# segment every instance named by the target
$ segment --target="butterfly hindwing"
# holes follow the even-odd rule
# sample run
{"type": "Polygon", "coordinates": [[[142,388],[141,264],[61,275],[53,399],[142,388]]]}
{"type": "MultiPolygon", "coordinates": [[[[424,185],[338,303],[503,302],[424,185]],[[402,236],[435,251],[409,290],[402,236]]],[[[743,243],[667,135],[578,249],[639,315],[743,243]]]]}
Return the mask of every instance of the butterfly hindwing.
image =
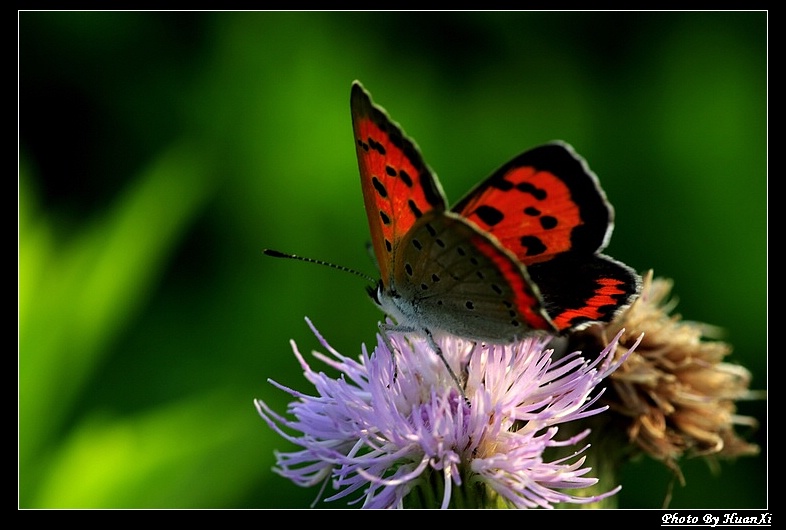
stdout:
{"type": "Polygon", "coordinates": [[[433,211],[423,216],[403,238],[394,268],[394,281],[397,296],[406,300],[425,328],[446,329],[455,334],[472,337],[477,340],[504,342],[523,336],[534,329],[551,330],[555,329],[541,305],[540,293],[516,258],[466,220],[455,214],[433,211]]]}
{"type": "Polygon", "coordinates": [[[532,265],[527,268],[532,279],[540,287],[546,309],[558,329],[562,330],[580,327],[592,322],[609,322],[618,314],[621,309],[627,306],[640,289],[640,279],[637,273],[627,265],[602,254],[582,255],[567,253],[545,262],[532,265]]]}

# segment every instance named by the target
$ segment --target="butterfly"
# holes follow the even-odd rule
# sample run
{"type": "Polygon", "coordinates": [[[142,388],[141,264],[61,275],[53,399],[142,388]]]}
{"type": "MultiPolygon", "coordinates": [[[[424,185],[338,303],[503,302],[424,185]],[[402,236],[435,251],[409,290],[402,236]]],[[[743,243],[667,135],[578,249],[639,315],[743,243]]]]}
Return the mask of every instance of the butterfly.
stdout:
{"type": "Polygon", "coordinates": [[[526,151],[503,165],[449,209],[440,183],[423,158],[415,142],[380,108],[357,80],[351,87],[351,113],[362,191],[380,280],[369,292],[380,308],[397,322],[395,329],[423,332],[450,370],[433,338],[434,334],[447,334],[481,342],[508,343],[536,332],[563,333],[599,322],[608,322],[633,301],[641,286],[640,276],[630,267],[601,253],[608,243],[613,229],[613,210],[595,175],[567,143],[553,142],[526,151]]]}

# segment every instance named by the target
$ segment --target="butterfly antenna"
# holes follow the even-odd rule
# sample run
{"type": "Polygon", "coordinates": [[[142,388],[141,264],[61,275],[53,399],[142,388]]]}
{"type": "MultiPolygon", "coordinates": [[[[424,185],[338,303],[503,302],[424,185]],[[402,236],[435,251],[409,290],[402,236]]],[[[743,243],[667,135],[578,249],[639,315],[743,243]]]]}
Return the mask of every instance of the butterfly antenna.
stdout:
{"type": "Polygon", "coordinates": [[[376,283],[376,280],[370,276],[354,269],[317,259],[305,257],[293,254],[284,253],[273,249],[264,249],[263,253],[271,257],[292,259],[325,266],[342,271],[354,274],[372,283],[376,283]]]}

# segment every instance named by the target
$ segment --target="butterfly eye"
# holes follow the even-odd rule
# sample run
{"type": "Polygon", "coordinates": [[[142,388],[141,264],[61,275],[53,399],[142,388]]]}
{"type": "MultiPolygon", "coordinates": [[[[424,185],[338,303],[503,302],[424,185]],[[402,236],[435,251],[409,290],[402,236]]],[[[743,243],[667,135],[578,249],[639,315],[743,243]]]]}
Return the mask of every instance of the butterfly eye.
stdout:
{"type": "Polygon", "coordinates": [[[374,287],[368,286],[366,288],[367,292],[374,302],[374,303],[381,306],[380,296],[382,288],[381,282],[374,287]]]}

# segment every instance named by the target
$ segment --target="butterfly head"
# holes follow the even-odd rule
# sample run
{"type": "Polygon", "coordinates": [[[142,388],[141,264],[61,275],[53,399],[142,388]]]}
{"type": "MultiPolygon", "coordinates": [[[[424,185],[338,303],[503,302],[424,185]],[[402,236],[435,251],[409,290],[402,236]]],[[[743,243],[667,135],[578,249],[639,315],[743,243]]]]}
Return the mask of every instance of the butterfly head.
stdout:
{"type": "Polygon", "coordinates": [[[381,281],[374,286],[366,286],[366,290],[368,294],[372,300],[377,306],[381,306],[380,295],[382,287],[381,281]]]}
{"type": "Polygon", "coordinates": [[[396,300],[402,297],[394,290],[386,288],[382,280],[379,280],[375,286],[366,286],[367,293],[368,293],[375,305],[377,305],[382,311],[391,316],[398,317],[400,312],[396,300]]]}
{"type": "MultiPolygon", "coordinates": [[[[374,287],[370,286],[366,287],[367,292],[376,306],[386,315],[394,320],[400,326],[410,329],[423,329],[429,320],[423,321],[419,316],[418,303],[411,300],[404,296],[393,288],[387,287],[381,279],[374,287]]],[[[429,322],[433,326],[434,322],[429,322]]]]}

